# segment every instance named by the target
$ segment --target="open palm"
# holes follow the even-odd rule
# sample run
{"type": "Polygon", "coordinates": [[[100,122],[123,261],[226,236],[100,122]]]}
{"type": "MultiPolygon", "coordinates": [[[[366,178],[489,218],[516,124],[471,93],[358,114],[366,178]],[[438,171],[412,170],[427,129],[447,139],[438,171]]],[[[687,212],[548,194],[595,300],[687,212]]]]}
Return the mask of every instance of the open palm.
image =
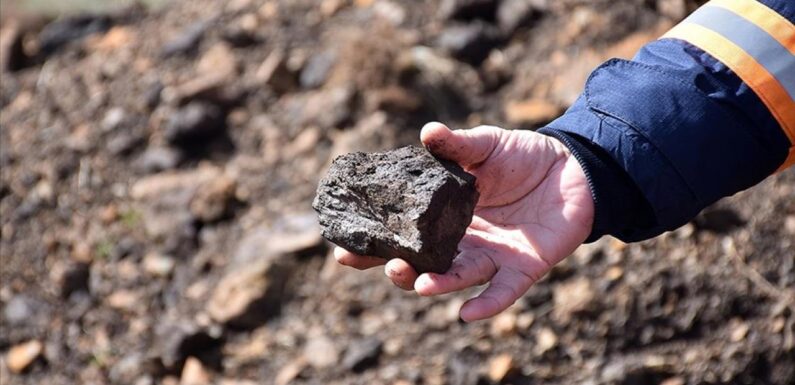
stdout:
{"type": "MultiPolygon", "coordinates": [[[[477,177],[477,186],[480,196],[473,220],[459,246],[459,252],[450,269],[444,274],[426,273],[419,276],[407,262],[397,259],[386,262],[385,273],[396,285],[407,290],[415,289],[419,295],[437,295],[487,283],[489,288],[463,305],[459,316],[466,321],[488,318],[509,307],[554,265],[573,252],[587,237],[591,230],[594,210],[588,183],[581,167],[564,145],[552,138],[529,131],[511,131],[489,126],[483,126],[468,130],[452,131],[440,123],[431,123],[422,128],[421,141],[434,155],[456,162],[477,177]]],[[[337,247],[334,254],[340,263],[362,269],[384,264],[384,259],[355,255],[337,247]]]]}

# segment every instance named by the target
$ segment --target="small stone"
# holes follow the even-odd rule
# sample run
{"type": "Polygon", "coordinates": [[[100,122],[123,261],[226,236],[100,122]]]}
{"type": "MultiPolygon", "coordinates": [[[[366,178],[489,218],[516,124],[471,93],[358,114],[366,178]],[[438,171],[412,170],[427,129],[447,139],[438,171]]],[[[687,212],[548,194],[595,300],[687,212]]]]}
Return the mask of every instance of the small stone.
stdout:
{"type": "Polygon", "coordinates": [[[733,320],[731,323],[731,329],[730,340],[733,342],[739,342],[745,339],[750,329],[749,324],[740,320],[733,320]]]}
{"type": "Polygon", "coordinates": [[[617,361],[610,362],[602,368],[601,373],[601,378],[603,382],[610,383],[622,383],[624,379],[626,379],[629,370],[626,363],[622,360],[615,360],[617,361]]]}
{"type": "Polygon", "coordinates": [[[645,367],[654,370],[661,371],[667,367],[670,366],[668,362],[664,356],[658,355],[650,355],[644,358],[643,365],[645,367]]]}
{"type": "Polygon", "coordinates": [[[771,327],[771,331],[776,334],[781,333],[786,325],[786,322],[784,317],[776,317],[773,321],[771,327]]]}
{"type": "Polygon", "coordinates": [[[188,146],[195,142],[205,140],[222,132],[225,130],[225,118],[219,107],[213,104],[195,101],[197,102],[192,102],[176,111],[170,118],[167,123],[165,128],[164,135],[168,142],[175,145],[188,146]]]}
{"type": "Polygon", "coordinates": [[[605,277],[608,281],[613,282],[619,280],[624,274],[624,272],[622,268],[618,266],[613,266],[608,269],[605,275],[605,277]]]}
{"type": "Polygon", "coordinates": [[[367,339],[354,342],[348,349],[342,361],[342,367],[347,370],[359,373],[377,364],[382,352],[383,344],[381,340],[374,338],[367,339]]]}
{"type": "Polygon", "coordinates": [[[63,298],[67,298],[77,292],[89,292],[89,287],[90,265],[86,263],[68,263],[52,269],[51,273],[60,289],[60,293],[63,298]]]}
{"type": "Polygon", "coordinates": [[[189,26],[177,34],[177,36],[170,40],[161,48],[161,57],[168,57],[180,55],[187,55],[195,53],[208,27],[208,22],[200,21],[189,26]]]}
{"type": "Polygon", "coordinates": [[[501,36],[496,28],[484,22],[473,22],[465,25],[454,25],[443,30],[437,40],[437,45],[448,52],[457,59],[475,66],[479,65],[488,57],[490,52],[502,41],[501,36]]]}
{"type": "Polygon", "coordinates": [[[541,329],[536,335],[536,345],[535,347],[537,354],[542,355],[548,351],[556,347],[558,343],[558,337],[552,329],[546,327],[541,329]]]}
{"type": "Polygon", "coordinates": [[[301,97],[290,100],[287,105],[288,109],[295,112],[296,116],[300,116],[297,120],[297,124],[301,126],[310,126],[314,125],[323,130],[334,128],[341,128],[351,121],[353,110],[352,106],[356,93],[354,88],[345,86],[318,90],[307,94],[301,97]]]}
{"type": "Polygon", "coordinates": [[[395,26],[400,26],[406,20],[407,12],[405,8],[400,4],[396,2],[388,0],[382,0],[377,2],[373,6],[373,10],[374,14],[388,21],[395,26]]]}
{"type": "Polygon", "coordinates": [[[197,191],[190,204],[190,209],[195,218],[204,223],[208,223],[216,221],[224,217],[230,209],[230,205],[234,200],[234,195],[236,184],[234,179],[224,175],[214,179],[197,191]]]}
{"type": "Polygon", "coordinates": [[[135,160],[133,166],[138,170],[145,173],[156,173],[162,171],[173,169],[178,165],[182,158],[182,154],[178,151],[172,148],[166,147],[149,147],[135,160]]]}
{"type": "Polygon", "coordinates": [[[6,320],[10,325],[15,325],[22,324],[35,314],[35,308],[38,304],[31,299],[23,295],[16,295],[5,305],[3,313],[6,320]]]}
{"type": "Polygon", "coordinates": [[[229,27],[222,32],[222,36],[223,40],[232,46],[240,48],[248,47],[260,43],[260,39],[255,32],[256,28],[250,28],[248,25],[250,19],[257,23],[256,17],[252,15],[246,15],[235,25],[229,27]]]}
{"type": "Polygon", "coordinates": [[[513,357],[509,353],[504,353],[492,358],[489,362],[488,373],[489,379],[495,383],[499,383],[506,379],[515,370],[513,357]]]}
{"type": "Polygon", "coordinates": [[[299,83],[304,88],[316,88],[324,84],[331,70],[334,66],[338,57],[334,51],[325,51],[311,57],[304,67],[300,74],[299,83]]]}
{"type": "Polygon", "coordinates": [[[39,34],[39,44],[40,50],[43,54],[48,56],[54,53],[64,46],[74,41],[80,40],[87,36],[97,33],[103,33],[110,29],[113,23],[110,17],[106,15],[94,14],[79,14],[60,18],[47,25],[39,34]]]}
{"type": "Polygon", "coordinates": [[[491,322],[491,332],[492,336],[499,337],[504,337],[512,335],[516,333],[517,327],[517,320],[518,318],[516,314],[511,312],[506,311],[496,316],[491,322]]]}
{"type": "Polygon", "coordinates": [[[710,207],[701,212],[694,220],[696,228],[700,230],[704,230],[719,234],[723,234],[728,233],[735,229],[743,226],[747,222],[735,210],[727,207],[710,207]]]}
{"type": "Polygon", "coordinates": [[[687,2],[684,0],[657,0],[656,3],[658,12],[662,15],[675,21],[678,21],[682,19],[687,15],[688,11],[687,2]]]}
{"type": "MultiPolygon", "coordinates": [[[[77,261],[84,262],[90,262],[92,259],[90,247],[87,242],[78,242],[73,245],[72,258],[77,261]]],[[[115,222],[119,217],[119,207],[112,203],[102,208],[99,214],[99,217],[103,224],[109,224],[115,222]]]]}
{"type": "Polygon", "coordinates": [[[418,110],[421,106],[421,98],[405,88],[397,86],[391,86],[374,90],[367,92],[365,104],[368,111],[373,111],[382,110],[394,112],[412,112],[418,110]]]}
{"type": "Polygon", "coordinates": [[[233,263],[242,266],[249,264],[261,259],[274,258],[278,255],[288,259],[298,256],[322,255],[325,249],[317,221],[317,216],[312,212],[292,212],[284,215],[282,219],[275,222],[272,227],[258,226],[249,231],[239,242],[233,258],[233,263]]]}
{"type": "Polygon", "coordinates": [[[500,4],[496,14],[497,22],[501,30],[507,34],[513,34],[518,28],[530,25],[541,16],[541,11],[547,7],[547,0],[503,0],[500,4]]]}
{"type": "Polygon", "coordinates": [[[14,373],[21,373],[40,357],[43,352],[44,346],[40,341],[32,340],[27,342],[11,347],[6,356],[7,365],[10,371],[14,373]]]}
{"type": "Polygon", "coordinates": [[[131,43],[135,40],[135,35],[130,28],[122,26],[115,26],[106,32],[103,36],[94,38],[90,42],[90,49],[101,51],[110,52],[125,46],[131,43]]]}
{"type": "Polygon", "coordinates": [[[136,305],[140,305],[140,295],[134,291],[126,290],[118,290],[107,297],[107,302],[109,306],[115,309],[122,310],[131,311],[135,309],[136,305]]]}
{"type": "Polygon", "coordinates": [[[517,322],[516,326],[519,331],[526,331],[531,327],[535,320],[533,313],[521,313],[517,318],[517,322]]]}
{"type": "Polygon", "coordinates": [[[280,50],[274,50],[263,62],[258,69],[255,76],[258,81],[266,85],[276,92],[281,94],[295,90],[298,85],[298,80],[296,74],[288,67],[285,53],[280,50]]]}
{"type": "Polygon", "coordinates": [[[339,362],[339,351],[333,341],[332,341],[327,337],[322,335],[310,339],[305,346],[303,354],[307,362],[313,367],[317,369],[325,369],[339,362]]]}
{"type": "Polygon", "coordinates": [[[27,63],[28,59],[24,51],[23,44],[24,35],[18,22],[12,18],[10,18],[4,21],[4,25],[0,29],[0,72],[12,72],[23,68],[27,63]]]}
{"type": "Polygon", "coordinates": [[[795,234],[795,215],[790,215],[786,217],[785,222],[785,229],[791,234],[795,234]]]}
{"type": "Polygon", "coordinates": [[[120,107],[116,107],[108,110],[105,115],[101,123],[102,129],[106,132],[112,131],[116,129],[124,122],[126,117],[126,113],[124,109],[120,107]]]}
{"type": "Polygon", "coordinates": [[[313,206],[318,211],[323,237],[357,254],[376,256],[386,259],[401,258],[407,261],[419,272],[445,272],[450,266],[457,251],[457,246],[471,220],[479,195],[475,188],[475,178],[453,163],[435,158],[425,149],[410,146],[384,153],[354,153],[338,157],[333,163],[328,173],[321,181],[313,206]]]}
{"type": "Polygon", "coordinates": [[[525,124],[530,125],[535,125],[547,123],[556,118],[561,112],[560,107],[544,99],[530,99],[522,101],[514,101],[510,102],[505,106],[504,111],[506,119],[510,124],[521,125],[525,124]]]}
{"type": "Polygon", "coordinates": [[[677,376],[678,377],[672,377],[664,380],[659,384],[662,385],[685,385],[686,383],[685,379],[677,376]]]}
{"type": "Polygon", "coordinates": [[[295,378],[297,378],[307,365],[306,361],[302,356],[301,358],[294,360],[279,370],[276,377],[274,381],[275,385],[287,385],[291,383],[295,378]]]}
{"type": "Polygon", "coordinates": [[[346,5],[343,0],[323,0],[320,5],[320,12],[326,17],[331,17],[346,5]]]}
{"type": "Polygon", "coordinates": [[[273,257],[260,259],[248,265],[243,265],[229,270],[217,285],[207,305],[207,312],[213,320],[237,328],[252,328],[260,325],[278,313],[287,272],[287,266],[281,258],[273,257]]]}
{"type": "Polygon", "coordinates": [[[113,155],[120,156],[129,155],[135,148],[144,143],[144,138],[136,133],[125,130],[114,135],[107,143],[107,150],[113,155]]]}
{"type": "Polygon", "coordinates": [[[164,88],[162,92],[163,99],[167,102],[178,105],[183,105],[196,100],[202,100],[219,102],[223,102],[227,96],[224,92],[224,86],[229,82],[228,79],[230,75],[219,71],[205,74],[201,74],[173,87],[164,88]]]}
{"type": "Polygon", "coordinates": [[[150,111],[154,109],[158,106],[161,100],[161,95],[164,88],[163,83],[156,81],[146,87],[142,95],[141,105],[146,109],[150,111]]]}
{"type": "Polygon", "coordinates": [[[199,60],[197,66],[197,73],[201,76],[217,76],[227,80],[233,77],[237,71],[237,61],[234,53],[230,46],[224,43],[217,43],[205,52],[199,60]]]}
{"type": "Polygon", "coordinates": [[[200,360],[194,357],[188,357],[183,367],[180,381],[180,385],[208,385],[211,383],[210,376],[204,368],[200,360]]]}
{"type": "Polygon", "coordinates": [[[176,264],[173,258],[162,254],[153,252],[146,255],[143,260],[143,267],[146,272],[154,276],[163,277],[169,276],[173,270],[176,264]]]}
{"type": "Polygon", "coordinates": [[[188,322],[180,321],[173,321],[164,323],[158,325],[156,329],[156,339],[155,352],[160,359],[160,363],[168,370],[178,370],[185,362],[188,357],[199,355],[218,346],[221,343],[217,336],[208,331],[188,322]]]}
{"type": "Polygon", "coordinates": [[[574,315],[586,312],[594,306],[595,293],[590,281],[586,278],[575,278],[575,279],[562,283],[554,287],[553,292],[553,301],[554,307],[553,314],[558,318],[562,320],[568,320],[574,315]]]}

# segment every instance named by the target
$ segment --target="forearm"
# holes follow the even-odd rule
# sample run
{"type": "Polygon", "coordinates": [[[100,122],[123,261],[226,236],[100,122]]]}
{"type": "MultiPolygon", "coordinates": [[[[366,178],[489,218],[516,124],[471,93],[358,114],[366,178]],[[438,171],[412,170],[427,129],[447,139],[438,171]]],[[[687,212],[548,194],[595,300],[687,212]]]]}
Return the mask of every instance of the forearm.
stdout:
{"type": "MultiPolygon", "coordinates": [[[[786,164],[792,147],[786,125],[792,123],[770,108],[769,100],[765,100],[727,65],[694,45],[675,39],[664,39],[649,44],[631,61],[611,60],[594,71],[587,83],[585,92],[566,114],[540,131],[564,141],[590,175],[590,183],[596,206],[596,220],[591,240],[608,233],[627,241],[646,239],[680,226],[690,220],[703,208],[719,199],[754,185],[786,164]]],[[[794,6],[781,2],[769,2],[779,4],[784,11],[794,6]]]]}

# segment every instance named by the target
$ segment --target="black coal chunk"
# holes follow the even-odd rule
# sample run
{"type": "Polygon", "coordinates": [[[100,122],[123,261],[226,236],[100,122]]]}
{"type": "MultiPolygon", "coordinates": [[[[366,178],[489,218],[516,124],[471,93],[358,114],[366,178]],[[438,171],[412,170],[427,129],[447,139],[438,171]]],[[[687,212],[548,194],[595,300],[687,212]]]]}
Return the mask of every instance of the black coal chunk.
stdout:
{"type": "Polygon", "coordinates": [[[455,163],[436,158],[424,148],[410,146],[383,153],[352,153],[335,158],[327,175],[321,180],[313,206],[318,213],[323,237],[353,253],[380,257],[385,259],[400,258],[406,260],[419,272],[443,273],[449,268],[457,251],[457,247],[471,221],[479,195],[475,187],[475,177],[467,173],[455,163]]]}

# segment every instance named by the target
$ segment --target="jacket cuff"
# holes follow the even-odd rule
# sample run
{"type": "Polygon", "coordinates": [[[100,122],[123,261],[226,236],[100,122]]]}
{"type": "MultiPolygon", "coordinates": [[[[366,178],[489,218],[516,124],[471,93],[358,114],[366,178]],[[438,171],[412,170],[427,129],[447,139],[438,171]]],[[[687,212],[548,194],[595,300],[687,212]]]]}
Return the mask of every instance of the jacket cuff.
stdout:
{"type": "Polygon", "coordinates": [[[652,208],[639,189],[624,170],[601,147],[578,135],[549,127],[545,127],[537,131],[561,141],[571,152],[583,169],[590,188],[595,208],[592,232],[586,240],[586,243],[594,242],[607,233],[627,242],[642,240],[646,236],[637,229],[647,229],[655,226],[655,217],[652,208]]]}

